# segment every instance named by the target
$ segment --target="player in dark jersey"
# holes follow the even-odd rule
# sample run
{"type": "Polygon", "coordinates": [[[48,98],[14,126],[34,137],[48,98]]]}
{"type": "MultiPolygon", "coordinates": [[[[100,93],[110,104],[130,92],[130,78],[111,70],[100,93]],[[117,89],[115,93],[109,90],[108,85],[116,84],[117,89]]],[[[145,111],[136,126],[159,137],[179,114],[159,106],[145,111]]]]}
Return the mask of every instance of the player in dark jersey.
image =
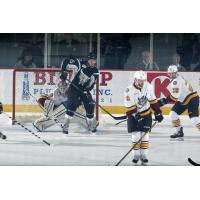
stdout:
{"type": "Polygon", "coordinates": [[[96,80],[99,74],[99,72],[96,66],[96,54],[91,52],[88,56],[88,58],[87,62],[83,62],[76,58],[63,60],[63,61],[61,65],[61,78],[62,80],[66,80],[68,73],[68,71],[72,71],[72,76],[71,74],[70,81],[71,83],[69,87],[68,94],[68,101],[64,103],[65,106],[67,110],[66,113],[64,126],[63,131],[63,133],[68,134],[68,130],[70,121],[73,117],[76,110],[80,104],[80,100],[83,104],[86,111],[86,116],[88,128],[89,131],[95,132],[96,130],[96,126],[94,126],[94,112],[95,104],[92,98],[92,96],[90,92],[93,88],[96,82],[96,80]]]}
{"type": "MultiPolygon", "coordinates": [[[[4,140],[5,139],[7,138],[6,135],[4,135],[1,131],[0,133],[0,138],[4,140]]],[[[0,103],[0,114],[2,114],[3,110],[3,106],[1,102],[0,103]]]]}

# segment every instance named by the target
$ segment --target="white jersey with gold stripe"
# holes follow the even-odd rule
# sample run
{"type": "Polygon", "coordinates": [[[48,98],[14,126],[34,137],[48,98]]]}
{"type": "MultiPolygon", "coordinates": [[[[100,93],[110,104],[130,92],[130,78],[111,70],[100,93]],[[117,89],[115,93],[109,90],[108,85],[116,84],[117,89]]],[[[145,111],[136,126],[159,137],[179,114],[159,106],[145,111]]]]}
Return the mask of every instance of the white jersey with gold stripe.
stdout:
{"type": "Polygon", "coordinates": [[[182,77],[183,76],[178,75],[177,78],[173,79],[170,84],[169,86],[169,90],[171,94],[171,99],[173,99],[175,101],[179,101],[184,105],[188,104],[189,101],[194,97],[198,95],[196,91],[195,92],[189,82],[182,77]]]}
{"type": "Polygon", "coordinates": [[[136,109],[136,110],[135,114],[139,114],[141,116],[145,116],[151,114],[150,104],[152,103],[156,103],[157,101],[157,100],[153,91],[153,89],[149,82],[145,82],[142,89],[141,90],[137,89],[134,85],[131,85],[126,88],[125,95],[125,105],[127,112],[131,111],[136,109]]]}

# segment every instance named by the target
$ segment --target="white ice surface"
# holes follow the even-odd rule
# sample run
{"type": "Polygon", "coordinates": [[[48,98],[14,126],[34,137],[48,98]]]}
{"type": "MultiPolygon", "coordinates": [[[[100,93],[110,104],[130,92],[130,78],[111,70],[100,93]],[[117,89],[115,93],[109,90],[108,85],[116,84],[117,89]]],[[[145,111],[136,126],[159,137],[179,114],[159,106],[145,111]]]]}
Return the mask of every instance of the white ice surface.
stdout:
{"type": "MultiPolygon", "coordinates": [[[[0,117],[0,131],[6,135],[7,135],[7,140],[0,140],[0,165],[38,165],[40,166],[45,165],[50,166],[54,165],[75,166],[114,166],[126,153],[131,147],[131,135],[126,132],[126,123],[123,123],[117,126],[113,125],[119,121],[114,120],[108,116],[101,118],[101,122],[96,134],[89,134],[82,126],[72,123],[70,127],[70,133],[66,136],[62,134],[60,127],[56,125],[45,132],[39,133],[34,130],[31,124],[25,125],[43,139],[52,144],[48,146],[39,139],[18,125],[11,125],[11,121],[3,114],[0,117]]],[[[148,156],[149,160],[149,165],[163,166],[174,165],[190,165],[187,160],[188,156],[197,162],[200,162],[200,133],[191,123],[187,116],[181,116],[181,121],[184,127],[185,139],[184,141],[170,141],[169,136],[174,133],[167,115],[166,115],[164,121],[153,128],[150,137],[150,147],[148,156]]],[[[119,165],[131,166],[132,153],[130,153],[124,161],[119,165]]]]}

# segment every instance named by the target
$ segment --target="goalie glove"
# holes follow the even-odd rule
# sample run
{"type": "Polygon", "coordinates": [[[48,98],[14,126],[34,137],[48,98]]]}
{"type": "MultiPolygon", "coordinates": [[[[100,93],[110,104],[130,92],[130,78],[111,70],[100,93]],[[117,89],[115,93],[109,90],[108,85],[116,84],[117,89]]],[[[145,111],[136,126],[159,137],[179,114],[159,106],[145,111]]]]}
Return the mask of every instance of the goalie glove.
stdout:
{"type": "Polygon", "coordinates": [[[0,103],[0,115],[3,111],[3,106],[1,102],[0,103]]]}

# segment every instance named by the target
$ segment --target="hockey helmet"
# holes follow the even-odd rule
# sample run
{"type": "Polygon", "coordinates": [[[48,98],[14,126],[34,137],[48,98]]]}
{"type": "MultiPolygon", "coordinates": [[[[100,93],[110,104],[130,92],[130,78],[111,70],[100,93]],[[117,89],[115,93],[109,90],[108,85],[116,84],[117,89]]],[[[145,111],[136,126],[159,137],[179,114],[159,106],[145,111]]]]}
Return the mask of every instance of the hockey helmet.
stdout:
{"type": "Polygon", "coordinates": [[[65,81],[60,81],[57,86],[58,86],[58,88],[61,94],[65,94],[68,88],[68,83],[65,81]]]}
{"type": "Polygon", "coordinates": [[[177,71],[178,73],[178,67],[175,65],[170,65],[168,68],[168,75],[171,79],[175,79],[178,75],[177,71]]]}
{"type": "Polygon", "coordinates": [[[88,59],[92,59],[96,60],[97,58],[97,57],[96,53],[92,52],[90,52],[87,57],[88,59]]]}
{"type": "Polygon", "coordinates": [[[146,72],[145,72],[141,70],[142,71],[136,71],[134,75],[134,83],[137,88],[143,88],[144,83],[147,79],[147,76],[146,72]]]}
{"type": "Polygon", "coordinates": [[[170,65],[168,68],[168,73],[174,73],[178,72],[178,67],[175,65],[170,65]]]}
{"type": "Polygon", "coordinates": [[[140,71],[136,71],[134,75],[134,79],[146,81],[147,79],[147,73],[141,70],[140,71]]]}

